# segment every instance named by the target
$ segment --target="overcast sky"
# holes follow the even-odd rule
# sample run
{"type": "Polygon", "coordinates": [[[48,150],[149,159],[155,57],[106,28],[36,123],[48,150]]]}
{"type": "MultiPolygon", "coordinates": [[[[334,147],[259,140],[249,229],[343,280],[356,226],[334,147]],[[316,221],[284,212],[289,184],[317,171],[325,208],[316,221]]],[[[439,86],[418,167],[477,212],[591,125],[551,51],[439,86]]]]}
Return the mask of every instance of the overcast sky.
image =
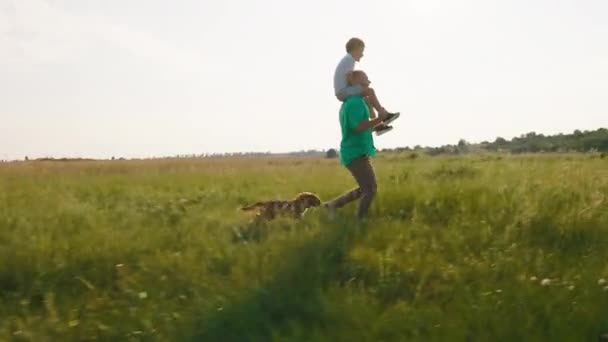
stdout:
{"type": "Polygon", "coordinates": [[[381,0],[319,0],[299,1],[277,0],[0,0],[0,159],[51,157],[145,157],[181,154],[246,151],[288,151],[338,147],[340,138],[338,117],[339,103],[333,96],[333,70],[344,52],[344,44],[352,35],[364,39],[368,47],[358,68],[366,71],[386,108],[403,113],[392,132],[375,139],[378,148],[403,146],[455,144],[461,138],[474,142],[502,137],[508,138],[531,131],[547,134],[608,126],[608,1],[602,0],[381,0]]]}

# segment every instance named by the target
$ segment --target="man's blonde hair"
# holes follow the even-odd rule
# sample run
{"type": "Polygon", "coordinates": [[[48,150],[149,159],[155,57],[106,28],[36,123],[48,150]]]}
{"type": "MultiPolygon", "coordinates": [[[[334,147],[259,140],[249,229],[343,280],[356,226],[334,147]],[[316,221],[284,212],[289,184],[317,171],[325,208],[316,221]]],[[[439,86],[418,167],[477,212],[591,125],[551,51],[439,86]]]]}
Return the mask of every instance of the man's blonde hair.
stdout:
{"type": "Polygon", "coordinates": [[[358,48],[363,48],[365,47],[365,43],[360,39],[355,37],[350,39],[349,39],[347,43],[346,44],[346,49],[347,53],[350,53],[354,50],[358,48]]]}
{"type": "Polygon", "coordinates": [[[352,70],[354,71],[350,71],[347,75],[347,81],[349,86],[352,86],[359,77],[364,75],[365,73],[364,71],[360,70],[352,70]]]}

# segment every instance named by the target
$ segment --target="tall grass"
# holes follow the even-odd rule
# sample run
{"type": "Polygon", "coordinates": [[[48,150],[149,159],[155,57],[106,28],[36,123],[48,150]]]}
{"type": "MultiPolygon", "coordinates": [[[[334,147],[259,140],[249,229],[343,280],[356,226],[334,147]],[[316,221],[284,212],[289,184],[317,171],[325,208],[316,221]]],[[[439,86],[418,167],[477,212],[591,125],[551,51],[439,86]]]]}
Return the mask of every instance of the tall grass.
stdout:
{"type": "Polygon", "coordinates": [[[221,159],[57,163],[39,162],[0,164],[0,340],[31,341],[138,340],[206,341],[378,341],[595,340],[608,331],[608,251],[608,163],[592,155],[485,155],[456,157],[412,158],[407,154],[385,154],[373,160],[380,188],[366,223],[354,221],[355,204],[342,209],[336,221],[328,221],[322,209],[313,210],[300,222],[284,219],[254,227],[248,224],[248,217],[235,208],[260,199],[289,198],[301,191],[314,191],[327,200],[355,186],[350,174],[334,160],[305,158],[221,159]],[[256,234],[236,236],[245,230],[256,234]]]}

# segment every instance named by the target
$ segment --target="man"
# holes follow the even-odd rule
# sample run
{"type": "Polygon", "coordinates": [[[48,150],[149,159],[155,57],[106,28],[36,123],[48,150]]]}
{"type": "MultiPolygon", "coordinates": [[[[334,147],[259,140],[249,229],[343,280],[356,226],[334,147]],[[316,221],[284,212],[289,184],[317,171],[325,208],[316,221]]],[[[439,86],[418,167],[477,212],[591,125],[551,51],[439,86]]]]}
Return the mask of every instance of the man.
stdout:
{"type": "MultiPolygon", "coordinates": [[[[340,161],[351,173],[358,184],[358,187],[347,192],[335,199],[322,205],[328,210],[330,218],[334,218],[336,209],[340,208],[350,202],[360,199],[357,217],[361,219],[366,216],[377,189],[375,174],[369,158],[376,154],[371,130],[384,122],[382,117],[375,118],[370,120],[370,112],[364,97],[360,95],[354,95],[347,98],[342,105],[340,111],[340,121],[342,137],[340,147],[340,161]]],[[[349,82],[351,86],[358,85],[365,88],[371,83],[365,73],[360,70],[354,70],[349,82]]]]}

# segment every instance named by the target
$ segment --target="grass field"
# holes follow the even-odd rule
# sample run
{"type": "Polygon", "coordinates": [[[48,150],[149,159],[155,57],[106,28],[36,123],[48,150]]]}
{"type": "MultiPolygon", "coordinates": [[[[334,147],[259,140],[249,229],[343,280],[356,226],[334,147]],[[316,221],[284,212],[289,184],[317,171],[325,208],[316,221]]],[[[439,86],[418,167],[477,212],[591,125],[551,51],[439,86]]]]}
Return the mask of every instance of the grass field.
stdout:
{"type": "Polygon", "coordinates": [[[419,157],[409,154],[382,154],[373,160],[380,188],[366,223],[353,221],[356,205],[344,207],[335,221],[328,221],[321,208],[310,211],[301,223],[283,219],[257,227],[247,225],[248,217],[235,209],[243,204],[264,199],[289,198],[301,191],[314,191],[325,201],[354,186],[354,181],[336,160],[304,158],[216,159],[94,162],[36,162],[0,164],[0,341],[519,341],[595,341],[608,330],[608,159],[595,155],[485,155],[454,157],[419,157]],[[246,232],[245,238],[235,238],[235,231],[246,232]]]}

